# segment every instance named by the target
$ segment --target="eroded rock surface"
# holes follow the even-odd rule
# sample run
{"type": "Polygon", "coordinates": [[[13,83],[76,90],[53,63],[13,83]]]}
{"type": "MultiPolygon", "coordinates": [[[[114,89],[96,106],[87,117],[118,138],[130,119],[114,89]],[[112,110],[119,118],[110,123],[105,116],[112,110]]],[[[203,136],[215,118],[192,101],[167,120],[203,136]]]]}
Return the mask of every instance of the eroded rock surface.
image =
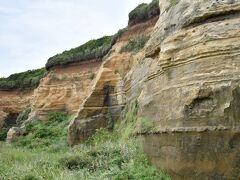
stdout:
{"type": "Polygon", "coordinates": [[[91,89],[90,93],[81,105],[80,109],[76,117],[69,126],[68,141],[69,145],[75,145],[83,142],[90,137],[95,133],[96,129],[103,128],[111,128],[119,116],[129,98],[126,96],[126,92],[130,91],[126,85],[128,80],[131,85],[131,77],[130,75],[126,78],[129,71],[133,66],[137,66],[138,62],[143,59],[144,55],[143,51],[133,53],[129,52],[121,52],[121,48],[128,43],[129,39],[133,39],[137,37],[142,34],[146,36],[150,35],[157,20],[157,17],[156,17],[146,22],[138,24],[129,28],[118,40],[116,44],[112,47],[111,52],[107,57],[105,57],[104,61],[98,72],[95,83],[91,89]]]}
{"type": "Polygon", "coordinates": [[[224,1],[208,0],[193,1],[187,0],[180,0],[175,3],[167,0],[162,0],[160,3],[161,15],[154,32],[150,40],[146,49],[146,55],[150,61],[156,61],[158,65],[157,69],[151,68],[149,71],[150,75],[146,79],[143,89],[139,98],[140,110],[140,117],[146,119],[152,123],[152,131],[142,136],[144,148],[153,164],[167,171],[175,179],[240,179],[239,156],[240,150],[239,146],[240,120],[239,122],[240,110],[239,102],[240,58],[240,2],[235,0],[222,0],[224,1]]]}
{"type": "MultiPolygon", "coordinates": [[[[143,23],[135,24],[122,34],[105,58],[99,61],[94,60],[83,63],[71,64],[64,67],[52,68],[47,77],[43,79],[39,87],[34,93],[32,104],[32,112],[29,119],[45,119],[48,112],[57,111],[65,111],[70,115],[74,115],[74,119],[69,126],[68,141],[71,146],[83,142],[93,135],[98,128],[110,128],[120,114],[125,104],[137,98],[139,105],[139,116],[136,129],[143,144],[144,149],[152,163],[158,167],[167,171],[173,179],[240,179],[240,60],[240,2],[236,0],[178,0],[174,1],[166,0],[160,0],[161,15],[157,23],[158,16],[143,23]],[[141,34],[152,36],[144,49],[138,52],[121,52],[121,48],[131,39],[141,34]]],[[[6,95],[0,105],[0,127],[4,125],[1,119],[7,119],[10,113],[20,112],[25,103],[17,99],[9,103],[6,95]],[[12,106],[12,102],[16,102],[16,106],[12,106]]],[[[13,128],[7,133],[9,141],[24,133],[21,129],[13,128]]]]}
{"type": "Polygon", "coordinates": [[[33,91],[1,91],[0,89],[0,129],[3,128],[8,128],[15,124],[18,114],[26,108],[30,103],[32,99],[32,97],[33,91]]]}
{"type": "Polygon", "coordinates": [[[34,97],[32,103],[32,109],[33,107],[32,113],[30,116],[34,114],[34,119],[40,119],[45,120],[49,112],[54,112],[61,111],[65,112],[70,115],[76,115],[81,105],[90,92],[90,90],[94,82],[95,77],[101,65],[101,61],[91,60],[93,61],[82,62],[84,63],[73,64],[63,67],[58,67],[54,68],[49,72],[47,77],[45,77],[36,91],[35,90],[34,97]]]}
{"type": "Polygon", "coordinates": [[[19,136],[23,136],[26,132],[25,128],[15,127],[11,127],[13,128],[10,128],[7,134],[7,137],[6,142],[10,143],[17,139],[19,136]]]}

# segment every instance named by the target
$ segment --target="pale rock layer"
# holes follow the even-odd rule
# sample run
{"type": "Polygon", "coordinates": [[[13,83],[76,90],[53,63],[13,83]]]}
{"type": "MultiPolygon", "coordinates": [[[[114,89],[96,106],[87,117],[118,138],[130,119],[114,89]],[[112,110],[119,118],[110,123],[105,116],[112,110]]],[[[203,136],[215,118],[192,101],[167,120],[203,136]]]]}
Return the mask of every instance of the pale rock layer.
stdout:
{"type": "Polygon", "coordinates": [[[60,111],[65,112],[69,115],[76,115],[83,101],[87,97],[94,82],[95,77],[102,62],[95,60],[91,60],[91,61],[73,64],[69,65],[65,67],[57,67],[51,70],[48,74],[43,80],[40,85],[34,93],[34,97],[32,103],[32,113],[30,116],[34,114],[32,118],[44,120],[47,118],[49,112],[56,112],[60,111]]]}
{"type": "Polygon", "coordinates": [[[33,91],[29,90],[21,91],[1,91],[0,89],[0,129],[3,128],[8,128],[15,124],[18,114],[26,108],[30,103],[32,99],[33,91]]]}
{"type": "Polygon", "coordinates": [[[137,64],[139,60],[143,59],[144,55],[143,51],[135,53],[120,52],[123,46],[127,44],[129,40],[137,37],[142,34],[149,37],[158,18],[154,18],[144,23],[138,24],[129,28],[127,32],[126,32],[119,38],[117,42],[112,48],[110,52],[104,59],[104,61],[98,72],[95,82],[88,97],[84,101],[81,106],[77,116],[69,125],[68,142],[71,145],[75,145],[83,142],[90,137],[96,132],[96,129],[103,128],[107,128],[111,129],[113,125],[118,118],[126,103],[127,99],[125,88],[125,78],[124,78],[131,68],[137,64]]]}
{"type": "Polygon", "coordinates": [[[175,5],[167,0],[160,0],[161,14],[153,34],[146,48],[146,55],[150,64],[156,64],[148,70],[149,75],[145,76],[145,80],[141,94],[138,99],[140,107],[139,116],[143,119],[148,120],[152,125],[152,129],[147,133],[142,133],[141,138],[143,142],[144,149],[152,163],[165,170],[171,175],[173,179],[240,179],[240,108],[240,89],[239,85],[240,77],[240,2],[235,0],[225,0],[221,1],[211,0],[201,0],[197,1],[185,0],[179,0],[175,5]]]}

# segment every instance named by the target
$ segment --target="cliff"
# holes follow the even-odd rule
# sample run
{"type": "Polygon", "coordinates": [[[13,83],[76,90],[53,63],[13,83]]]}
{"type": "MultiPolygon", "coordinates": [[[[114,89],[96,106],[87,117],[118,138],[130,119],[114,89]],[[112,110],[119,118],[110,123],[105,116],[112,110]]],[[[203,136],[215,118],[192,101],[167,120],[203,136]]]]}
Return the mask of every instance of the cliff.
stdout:
{"type": "Polygon", "coordinates": [[[239,37],[240,33],[239,28],[239,17],[240,3],[237,1],[210,1],[204,0],[200,1],[180,0],[173,4],[166,0],[160,1],[161,14],[155,29],[147,46],[145,55],[149,58],[144,60],[149,62],[153,68],[150,68],[145,80],[141,94],[138,99],[140,106],[139,116],[148,121],[152,127],[150,131],[146,132],[140,132],[145,150],[153,164],[168,171],[174,179],[239,179],[239,130],[239,116],[240,114],[238,102],[239,98],[239,78],[240,73],[239,54],[240,50],[239,37]]]}
{"type": "Polygon", "coordinates": [[[103,128],[107,128],[112,129],[115,122],[119,117],[121,112],[126,104],[125,85],[125,76],[129,70],[133,67],[135,63],[143,57],[143,52],[142,54],[141,48],[137,50],[132,52],[132,48],[126,48],[130,51],[124,49],[129,43],[129,39],[133,41],[139,39],[147,38],[151,33],[156,22],[158,18],[155,15],[155,17],[145,22],[137,24],[128,28],[125,32],[123,32],[115,44],[112,48],[110,52],[105,58],[96,77],[95,83],[94,84],[89,95],[81,105],[78,114],[74,120],[70,123],[69,128],[68,141],[70,145],[74,145],[85,141],[95,133],[96,129],[103,128]]]}
{"type": "MultiPolygon", "coordinates": [[[[49,112],[61,111],[71,116],[72,120],[68,128],[68,143],[72,146],[84,142],[95,134],[96,130],[100,128],[114,129],[114,125],[128,120],[123,118],[126,110],[131,111],[131,102],[137,102],[132,123],[133,128],[131,134],[139,138],[150,161],[156,166],[167,171],[173,179],[239,179],[240,126],[239,119],[240,115],[239,104],[240,91],[239,87],[240,75],[239,61],[240,55],[240,26],[239,21],[240,3],[235,0],[215,1],[203,0],[199,1],[181,0],[170,1],[166,0],[160,0],[160,9],[153,4],[159,3],[155,0],[149,5],[140,5],[130,13],[128,27],[120,31],[114,36],[108,36],[95,40],[90,41],[81,46],[50,58],[47,64],[48,75],[42,79],[39,87],[35,90],[30,103],[32,108],[28,121],[39,119],[45,120],[49,112]]],[[[6,119],[7,114],[0,110],[0,115],[6,119]]],[[[13,128],[9,133],[9,137],[15,133],[13,128]]],[[[6,104],[7,100],[1,99],[2,104],[6,104]]],[[[24,102],[30,102],[27,97],[24,102]]]]}
{"type": "Polygon", "coordinates": [[[22,93],[24,92],[14,91],[0,91],[0,129],[3,128],[9,128],[15,125],[16,124],[16,120],[19,114],[20,113],[29,105],[32,99],[32,97],[33,91],[22,93]]]}
{"type": "Polygon", "coordinates": [[[102,62],[97,61],[93,59],[93,60],[86,62],[82,62],[69,65],[62,67],[56,67],[50,70],[47,76],[45,77],[40,85],[33,95],[34,97],[32,103],[32,112],[30,116],[34,116],[35,119],[40,119],[44,120],[47,116],[49,112],[56,112],[61,111],[66,113],[70,115],[74,115],[78,112],[80,105],[87,96],[93,84],[95,78],[95,74],[96,74],[102,62]]]}
{"type": "MultiPolygon", "coordinates": [[[[96,128],[106,127],[108,122],[104,122],[103,102],[107,94],[102,92],[107,84],[112,88],[108,95],[111,103],[104,106],[116,115],[119,111],[114,108],[138,98],[139,108],[138,118],[135,127],[135,131],[143,143],[144,148],[152,163],[165,170],[175,179],[212,179],[216,178],[225,179],[239,179],[238,157],[239,149],[239,128],[238,117],[240,112],[238,108],[239,70],[238,57],[239,45],[238,41],[239,3],[235,1],[225,1],[221,2],[205,1],[192,2],[188,1],[160,1],[161,14],[145,50],[131,56],[131,62],[129,68],[118,76],[111,72],[115,68],[107,65],[117,63],[119,55],[109,59],[102,65],[109,68],[105,69],[107,76],[103,74],[104,70],[100,72],[106,80],[101,85],[95,84],[96,90],[88,97],[77,118],[69,125],[69,144],[75,144],[83,141],[93,133],[96,128]],[[100,106],[101,111],[96,105],[100,106]]],[[[127,59],[124,55],[120,60],[127,59]]],[[[101,83],[101,74],[98,80],[101,83]]]]}
{"type": "Polygon", "coordinates": [[[45,77],[46,71],[43,67],[42,69],[33,70],[15,74],[12,75],[7,78],[0,78],[0,130],[1,128],[5,128],[7,129],[11,127],[16,124],[16,120],[19,114],[29,105],[30,105],[33,97],[32,96],[34,91],[38,86],[40,82],[41,78],[45,77]]]}

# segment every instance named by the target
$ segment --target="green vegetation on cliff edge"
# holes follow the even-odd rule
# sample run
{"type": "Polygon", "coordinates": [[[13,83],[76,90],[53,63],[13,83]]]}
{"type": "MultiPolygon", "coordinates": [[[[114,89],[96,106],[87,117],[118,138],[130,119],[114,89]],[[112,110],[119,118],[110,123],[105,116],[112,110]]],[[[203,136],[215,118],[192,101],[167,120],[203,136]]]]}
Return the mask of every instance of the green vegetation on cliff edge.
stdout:
{"type": "Polygon", "coordinates": [[[138,23],[144,22],[160,14],[159,1],[160,0],[153,0],[150,4],[143,3],[138,6],[133,10],[129,13],[129,24],[130,26],[134,25],[138,23]]]}
{"type": "MultiPolygon", "coordinates": [[[[52,57],[48,59],[48,62],[46,63],[46,67],[48,70],[56,66],[64,66],[69,64],[95,59],[100,60],[106,55],[107,55],[110,50],[117,40],[127,29],[125,28],[120,30],[115,35],[111,36],[105,36],[101,38],[97,39],[91,40],[80,46],[63,52],[52,57]]],[[[153,0],[151,3],[147,4],[142,4],[129,13],[129,26],[144,22],[160,14],[159,4],[159,0],[153,0]]]]}
{"type": "Polygon", "coordinates": [[[15,89],[24,90],[33,89],[37,87],[39,84],[41,79],[45,76],[47,72],[45,68],[41,68],[41,69],[34,70],[30,70],[25,72],[13,74],[11,75],[7,78],[0,78],[0,90],[17,90],[15,89]]]}
{"type": "Polygon", "coordinates": [[[63,65],[67,65],[67,64],[79,62],[88,60],[93,59],[100,59],[108,53],[111,48],[113,43],[112,36],[105,36],[103,37],[95,40],[91,40],[84,44],[76,48],[70,50],[62,52],[64,53],[58,54],[48,59],[48,61],[46,65],[46,68],[49,69],[55,66],[63,65]]]}

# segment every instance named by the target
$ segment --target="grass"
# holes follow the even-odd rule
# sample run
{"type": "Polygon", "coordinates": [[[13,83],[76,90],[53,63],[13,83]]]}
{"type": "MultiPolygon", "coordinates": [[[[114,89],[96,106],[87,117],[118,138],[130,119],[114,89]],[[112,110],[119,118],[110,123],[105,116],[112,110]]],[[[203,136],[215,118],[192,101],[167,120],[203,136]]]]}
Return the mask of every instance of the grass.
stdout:
{"type": "Polygon", "coordinates": [[[154,125],[153,121],[149,119],[145,118],[139,118],[140,126],[139,133],[146,133],[151,132],[153,131],[155,126],[154,125]]]}
{"type": "Polygon", "coordinates": [[[121,122],[116,125],[116,128],[123,139],[130,139],[128,138],[134,136],[136,130],[137,116],[139,108],[138,102],[139,101],[135,100],[126,105],[126,106],[123,111],[120,120],[121,118],[121,122]]]}
{"type": "Polygon", "coordinates": [[[149,164],[140,147],[138,142],[135,140],[129,140],[127,141],[121,141],[113,142],[109,141],[96,145],[82,145],[75,147],[72,149],[64,145],[60,146],[59,149],[53,149],[53,147],[49,147],[48,150],[21,148],[14,148],[10,145],[0,144],[0,176],[2,180],[13,179],[67,179],[71,180],[84,179],[94,179],[98,180],[105,179],[147,179],[171,179],[162,172],[149,165],[149,164]]]}
{"type": "Polygon", "coordinates": [[[32,89],[36,88],[39,84],[41,79],[45,76],[47,72],[45,68],[41,68],[43,69],[31,70],[25,72],[13,74],[11,75],[7,78],[0,78],[0,90],[12,90],[19,89],[21,90],[32,89]]]}
{"type": "Polygon", "coordinates": [[[19,138],[12,144],[0,143],[0,174],[1,180],[12,180],[16,179],[25,180],[45,179],[54,180],[76,180],[80,179],[87,180],[122,180],[129,179],[136,180],[140,179],[147,180],[166,180],[171,179],[162,171],[158,170],[154,167],[150,165],[142,149],[139,141],[131,136],[138,111],[138,105],[137,101],[133,101],[125,110],[122,123],[111,132],[106,129],[99,129],[94,136],[89,139],[86,143],[70,148],[66,143],[66,138],[67,126],[69,119],[65,114],[60,112],[50,113],[47,122],[37,121],[27,126],[27,135],[19,138]]]}

